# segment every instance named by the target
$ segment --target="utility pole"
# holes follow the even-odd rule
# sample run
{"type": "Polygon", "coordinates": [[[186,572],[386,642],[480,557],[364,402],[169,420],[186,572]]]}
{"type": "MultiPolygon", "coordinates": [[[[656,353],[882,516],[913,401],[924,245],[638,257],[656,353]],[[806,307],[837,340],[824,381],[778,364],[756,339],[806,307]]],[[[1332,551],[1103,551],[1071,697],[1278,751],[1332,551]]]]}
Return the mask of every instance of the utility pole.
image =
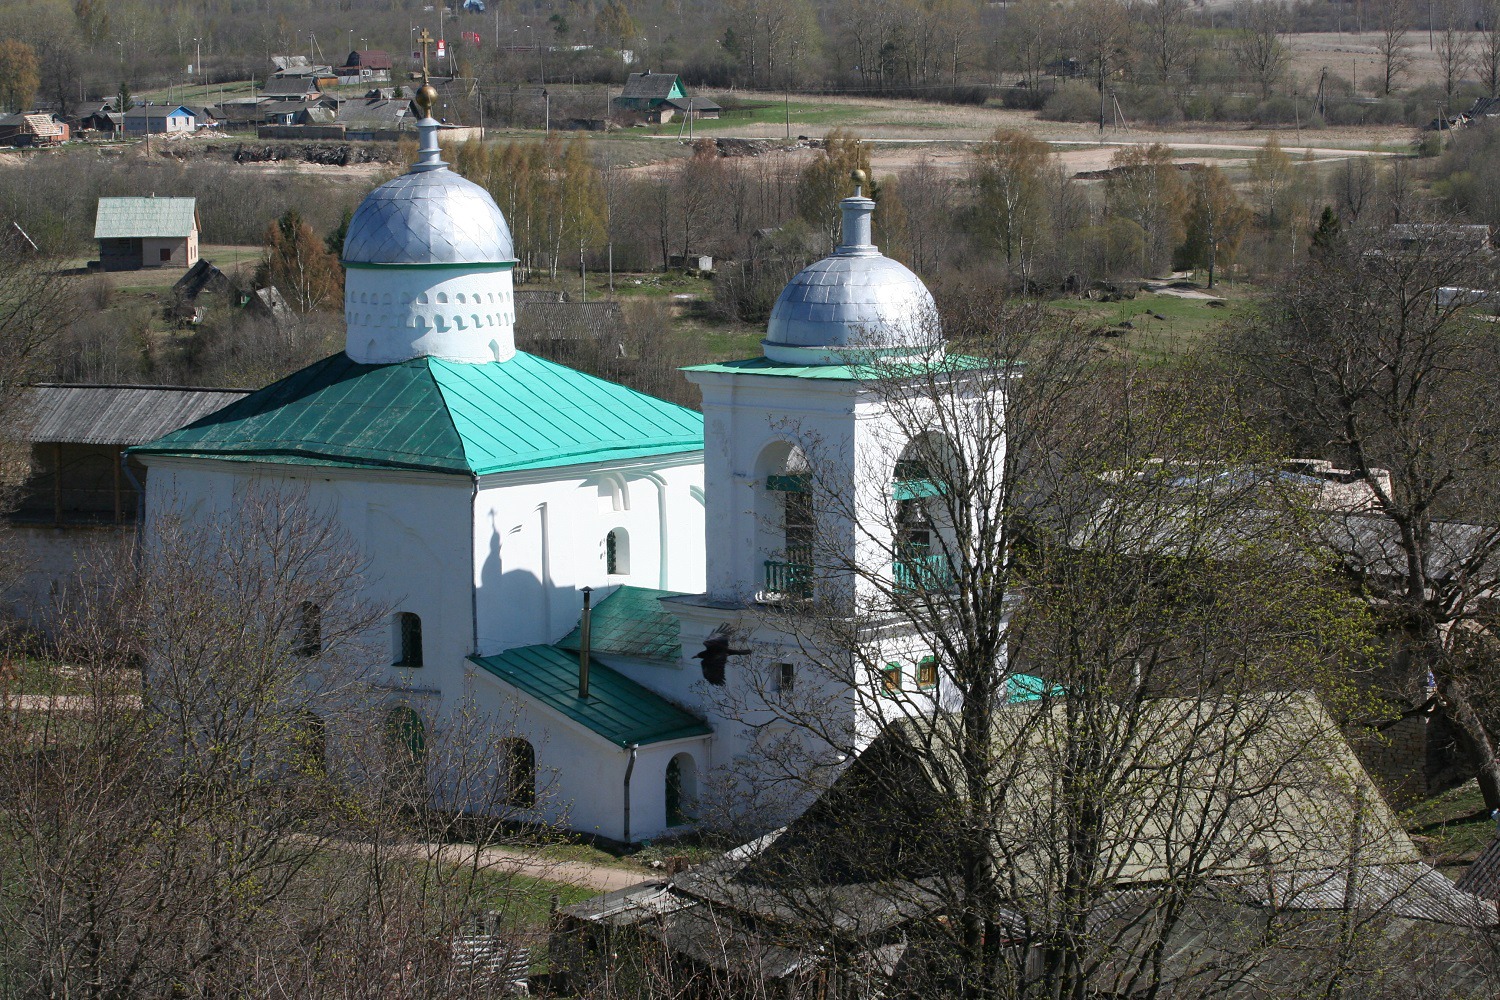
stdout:
{"type": "Polygon", "coordinates": [[[544,88],[541,93],[544,99],[544,130],[546,134],[550,134],[550,96],[548,90],[544,88]]]}

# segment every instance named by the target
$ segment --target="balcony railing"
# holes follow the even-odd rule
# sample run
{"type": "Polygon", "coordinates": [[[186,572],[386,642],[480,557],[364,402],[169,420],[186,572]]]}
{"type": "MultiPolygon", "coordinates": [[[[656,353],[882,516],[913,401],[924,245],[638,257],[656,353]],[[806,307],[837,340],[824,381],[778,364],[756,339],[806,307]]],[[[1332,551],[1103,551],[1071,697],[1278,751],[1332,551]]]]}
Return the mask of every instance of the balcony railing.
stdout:
{"type": "Polygon", "coordinates": [[[767,560],[764,564],[764,593],[770,597],[786,599],[808,599],[812,597],[813,575],[813,568],[810,563],[767,560]]]}
{"type": "Polygon", "coordinates": [[[910,554],[893,564],[893,575],[896,586],[903,591],[942,592],[951,591],[955,585],[955,578],[946,556],[942,553],[910,554]]]}

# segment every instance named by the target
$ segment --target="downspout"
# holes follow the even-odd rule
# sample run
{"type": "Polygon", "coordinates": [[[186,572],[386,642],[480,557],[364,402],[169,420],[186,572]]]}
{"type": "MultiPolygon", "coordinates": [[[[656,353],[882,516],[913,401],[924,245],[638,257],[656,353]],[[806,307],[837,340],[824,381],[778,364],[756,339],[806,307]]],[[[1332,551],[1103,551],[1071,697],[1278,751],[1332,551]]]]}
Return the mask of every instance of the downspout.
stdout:
{"type": "Polygon", "coordinates": [[[143,530],[145,517],[145,498],[143,486],[129,467],[128,463],[129,457],[127,448],[120,452],[120,465],[123,473],[137,496],[136,527],[138,535],[143,530]]]}
{"type": "Polygon", "coordinates": [[[624,795],[623,828],[623,841],[627,844],[631,843],[630,830],[631,800],[631,779],[636,760],[639,747],[639,743],[633,743],[628,746],[629,755],[623,783],[624,795]]]}

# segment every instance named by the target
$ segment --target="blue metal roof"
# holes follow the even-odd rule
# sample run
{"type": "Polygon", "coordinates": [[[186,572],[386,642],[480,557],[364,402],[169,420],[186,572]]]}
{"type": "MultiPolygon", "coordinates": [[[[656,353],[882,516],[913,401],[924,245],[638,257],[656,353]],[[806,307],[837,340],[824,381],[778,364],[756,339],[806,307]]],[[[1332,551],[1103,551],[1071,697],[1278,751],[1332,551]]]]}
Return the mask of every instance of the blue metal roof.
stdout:
{"type": "Polygon", "coordinates": [[[490,657],[469,656],[470,661],[521,692],[578,723],[618,746],[642,745],[711,734],[711,727],[702,719],[594,659],[590,667],[590,696],[586,699],[578,697],[578,654],[554,646],[537,645],[510,649],[490,657]]]}

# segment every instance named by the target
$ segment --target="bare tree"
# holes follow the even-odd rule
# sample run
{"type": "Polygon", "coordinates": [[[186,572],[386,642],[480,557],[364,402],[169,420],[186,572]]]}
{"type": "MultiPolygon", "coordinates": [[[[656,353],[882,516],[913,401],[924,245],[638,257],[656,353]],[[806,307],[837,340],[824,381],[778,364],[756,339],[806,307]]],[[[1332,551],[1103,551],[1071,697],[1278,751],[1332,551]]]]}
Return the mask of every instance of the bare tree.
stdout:
{"type": "Polygon", "coordinates": [[[1247,0],[1235,9],[1239,29],[1234,43],[1236,59],[1258,86],[1262,99],[1267,99],[1285,72],[1291,58],[1280,36],[1286,29],[1287,12],[1277,0],[1247,0]]]}
{"type": "Polygon", "coordinates": [[[1438,19],[1436,39],[1436,52],[1441,72],[1445,98],[1451,103],[1465,73],[1470,69],[1473,39],[1465,15],[1469,9],[1452,0],[1443,0],[1435,12],[1438,19]]]}
{"type": "Polygon", "coordinates": [[[1479,26],[1475,64],[1482,85],[1491,97],[1500,96],[1500,4],[1492,0],[1482,5],[1479,26]]]}
{"type": "Polygon", "coordinates": [[[1154,73],[1164,84],[1176,81],[1186,70],[1191,50],[1191,33],[1186,22],[1187,0],[1149,0],[1138,7],[1144,22],[1144,45],[1148,51],[1147,62],[1154,73]]]}
{"type": "Polygon", "coordinates": [[[1247,384],[1261,387],[1269,412],[1301,446],[1346,464],[1369,490],[1373,509],[1319,526],[1358,593],[1369,601],[1390,637],[1391,672],[1385,688],[1391,697],[1421,702],[1431,684],[1461,727],[1479,763],[1478,775],[1488,808],[1500,808],[1500,764],[1492,649],[1485,640],[1489,597],[1500,582],[1500,517],[1494,503],[1500,467],[1488,442],[1500,426],[1496,401],[1500,364],[1486,326],[1471,314],[1468,289],[1491,287],[1493,276],[1489,247],[1457,228],[1436,224],[1414,224],[1401,233],[1357,232],[1327,247],[1289,279],[1257,325],[1233,342],[1247,384]]]}
{"type": "Polygon", "coordinates": [[[442,846],[458,837],[490,839],[523,808],[509,775],[489,758],[505,720],[485,719],[464,702],[433,718],[371,683],[371,665],[384,661],[383,609],[362,602],[362,562],[331,516],[312,509],[297,492],[257,487],[221,499],[223,520],[154,497],[150,541],[143,552],[126,552],[66,633],[67,649],[87,685],[77,704],[38,712],[6,697],[7,727],[0,741],[0,785],[7,799],[0,826],[7,848],[7,876],[0,893],[0,946],[10,988],[21,996],[334,995],[450,996],[502,989],[483,960],[523,946],[528,905],[491,854],[442,846]],[[490,924],[465,950],[454,945],[479,916],[490,924]]]}
{"type": "MultiPolygon", "coordinates": [[[[1159,961],[1222,882],[1292,811],[1290,773],[1306,788],[1334,789],[1350,766],[1329,756],[1331,725],[1297,691],[1341,692],[1364,618],[1307,560],[1287,514],[1306,499],[1278,490],[1273,466],[1192,387],[1196,375],[1153,387],[1141,372],[1100,365],[1085,336],[1053,328],[1027,307],[992,310],[971,301],[968,313],[948,319],[953,354],[932,363],[895,365],[854,390],[871,416],[866,455],[851,474],[845,444],[788,426],[807,492],[780,512],[789,548],[806,545],[807,589],[753,617],[768,638],[720,702],[761,727],[758,762],[727,788],[795,787],[796,777],[823,782],[836,759],[863,754],[814,811],[767,847],[747,878],[818,942],[839,976],[859,977],[873,941],[856,948],[838,929],[908,911],[943,915],[907,939],[934,956],[917,991],[969,997],[1210,994],[1262,962],[1265,942],[1226,942],[1212,977],[1194,959],[1159,961]],[[812,512],[813,534],[792,534],[793,509],[812,512]],[[798,663],[795,686],[776,665],[789,657],[798,663]]],[[[1275,848],[1265,864],[1341,865],[1360,833],[1354,800],[1334,795],[1300,861],[1275,848]]],[[[780,921],[782,947],[811,949],[780,921]]]]}
{"type": "Polygon", "coordinates": [[[1412,16],[1411,0],[1376,0],[1375,9],[1379,36],[1375,44],[1382,63],[1382,94],[1390,95],[1399,78],[1410,68],[1409,33],[1412,16]]]}

